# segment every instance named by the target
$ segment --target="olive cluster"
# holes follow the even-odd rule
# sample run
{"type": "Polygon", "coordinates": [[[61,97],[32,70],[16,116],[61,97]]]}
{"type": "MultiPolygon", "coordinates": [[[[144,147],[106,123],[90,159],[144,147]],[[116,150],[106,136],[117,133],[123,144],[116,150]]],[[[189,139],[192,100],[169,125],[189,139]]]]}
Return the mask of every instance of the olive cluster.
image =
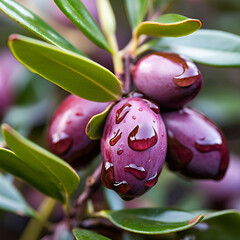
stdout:
{"type": "Polygon", "coordinates": [[[93,115],[100,113],[107,107],[109,103],[92,102],[72,95],[65,99],[56,111],[50,124],[48,137],[51,151],[63,158],[75,167],[81,167],[87,164],[100,144],[102,157],[102,182],[106,187],[115,190],[124,200],[130,200],[141,195],[156,184],[165,160],[169,168],[191,178],[220,180],[224,175],[228,166],[229,158],[228,148],[224,137],[221,131],[214,123],[201,113],[192,108],[186,106],[200,91],[203,81],[202,75],[194,63],[182,56],[173,53],[159,52],[148,55],[140,60],[135,66],[133,73],[133,82],[139,94],[132,94],[115,104],[108,115],[100,143],[89,139],[85,133],[86,125],[93,115]]]}

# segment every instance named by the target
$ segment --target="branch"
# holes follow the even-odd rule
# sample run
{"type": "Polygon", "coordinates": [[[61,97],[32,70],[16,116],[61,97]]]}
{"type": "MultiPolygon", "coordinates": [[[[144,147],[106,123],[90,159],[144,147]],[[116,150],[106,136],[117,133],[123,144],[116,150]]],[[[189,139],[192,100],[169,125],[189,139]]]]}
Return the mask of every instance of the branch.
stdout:
{"type": "Polygon", "coordinates": [[[88,199],[90,199],[92,196],[96,191],[99,188],[100,184],[101,175],[102,163],[100,163],[91,176],[87,178],[87,179],[84,191],[81,194],[78,198],[70,211],[69,216],[70,218],[74,218],[77,220],[78,220],[85,214],[86,210],[86,206],[88,199]]]}

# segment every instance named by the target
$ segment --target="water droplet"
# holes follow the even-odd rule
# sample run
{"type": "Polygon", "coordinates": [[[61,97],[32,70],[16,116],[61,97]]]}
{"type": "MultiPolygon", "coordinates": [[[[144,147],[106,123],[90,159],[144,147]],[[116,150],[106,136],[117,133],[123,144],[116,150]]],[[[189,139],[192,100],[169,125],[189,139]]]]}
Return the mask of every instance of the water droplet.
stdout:
{"type": "Polygon", "coordinates": [[[61,133],[56,133],[52,135],[52,149],[54,153],[58,155],[62,155],[63,154],[69,150],[72,144],[72,140],[69,136],[69,135],[64,132],[59,132],[61,133]]]}
{"type": "Polygon", "coordinates": [[[150,100],[146,99],[142,99],[146,104],[147,102],[148,107],[157,114],[161,113],[160,112],[160,109],[158,105],[154,102],[150,100]]]}
{"type": "Polygon", "coordinates": [[[73,122],[70,120],[69,120],[65,123],[68,125],[69,125],[73,122]]]}
{"type": "Polygon", "coordinates": [[[148,179],[144,184],[144,186],[151,188],[152,187],[156,184],[158,179],[158,175],[156,171],[155,175],[149,178],[148,179]]]}
{"type": "Polygon", "coordinates": [[[213,138],[208,137],[199,139],[195,142],[195,146],[198,151],[204,153],[210,152],[213,151],[219,151],[220,153],[220,164],[218,173],[216,178],[214,179],[221,179],[224,175],[228,165],[229,159],[229,155],[227,145],[223,140],[223,136],[219,133],[218,133],[217,137],[213,138]]]}
{"type": "Polygon", "coordinates": [[[119,194],[126,194],[130,189],[130,185],[125,181],[121,181],[123,182],[116,182],[115,181],[114,186],[116,190],[119,194]]]}
{"type": "Polygon", "coordinates": [[[121,148],[120,147],[117,151],[117,154],[120,155],[125,151],[121,148]]]}
{"type": "Polygon", "coordinates": [[[124,171],[130,173],[136,177],[137,179],[142,180],[146,178],[147,172],[143,167],[138,166],[134,164],[130,164],[124,167],[124,171]]]}
{"type": "Polygon", "coordinates": [[[134,116],[131,117],[133,118],[131,119],[136,120],[136,117],[134,116]]]}
{"type": "Polygon", "coordinates": [[[112,189],[113,187],[113,185],[115,181],[114,175],[114,171],[113,164],[108,162],[107,161],[104,165],[103,163],[101,175],[101,179],[104,185],[108,188],[112,189]]]}
{"type": "Polygon", "coordinates": [[[83,116],[83,113],[79,112],[76,112],[75,115],[78,116],[83,116]]]}
{"type": "Polygon", "coordinates": [[[126,116],[130,110],[130,108],[132,105],[128,103],[125,104],[120,108],[116,111],[116,124],[119,124],[126,116]]]}
{"type": "Polygon", "coordinates": [[[200,76],[200,74],[197,68],[194,63],[193,63],[189,61],[185,62],[185,61],[181,63],[179,62],[182,67],[183,72],[178,76],[173,79],[174,83],[178,86],[181,87],[188,87],[195,83],[200,76]]]}
{"type": "Polygon", "coordinates": [[[109,143],[110,143],[111,146],[113,146],[120,140],[122,132],[121,133],[119,128],[118,130],[114,137],[110,139],[109,143]]]}
{"type": "Polygon", "coordinates": [[[128,143],[130,148],[137,151],[143,151],[147,149],[148,149],[156,144],[158,140],[158,137],[156,132],[154,128],[147,124],[140,126],[139,128],[139,125],[137,125],[128,136],[128,143]]]}
{"type": "Polygon", "coordinates": [[[141,107],[137,110],[142,111],[143,111],[143,107],[142,109],[141,107]]]}

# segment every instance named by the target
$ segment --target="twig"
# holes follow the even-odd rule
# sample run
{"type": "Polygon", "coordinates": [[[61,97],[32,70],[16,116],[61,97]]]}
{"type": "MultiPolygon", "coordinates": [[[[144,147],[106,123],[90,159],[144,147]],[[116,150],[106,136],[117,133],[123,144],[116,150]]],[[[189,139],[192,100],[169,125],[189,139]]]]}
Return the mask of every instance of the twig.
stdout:
{"type": "Polygon", "coordinates": [[[76,201],[74,205],[70,211],[69,216],[71,219],[75,219],[77,220],[81,219],[86,211],[86,208],[87,200],[90,199],[93,194],[97,190],[100,185],[100,182],[102,165],[101,162],[98,167],[95,170],[93,174],[89,177],[87,179],[84,191],[81,194],[76,201]]]}
{"type": "Polygon", "coordinates": [[[126,51],[124,58],[124,87],[123,85],[124,89],[124,94],[125,94],[129,93],[130,89],[131,80],[130,71],[130,54],[127,52],[126,51]]]}

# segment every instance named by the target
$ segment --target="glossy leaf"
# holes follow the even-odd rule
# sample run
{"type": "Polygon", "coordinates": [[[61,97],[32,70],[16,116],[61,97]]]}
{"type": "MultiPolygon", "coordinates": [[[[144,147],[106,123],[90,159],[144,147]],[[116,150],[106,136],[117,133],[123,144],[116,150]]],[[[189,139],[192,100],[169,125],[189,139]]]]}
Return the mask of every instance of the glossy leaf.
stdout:
{"type": "Polygon", "coordinates": [[[240,235],[240,216],[239,212],[232,210],[225,210],[223,211],[222,211],[206,214],[202,222],[198,224],[192,228],[182,232],[179,232],[179,236],[181,236],[181,239],[185,239],[185,237],[194,235],[197,240],[213,240],[211,239],[224,240],[229,239],[234,240],[238,240],[240,235]]]}
{"type": "Polygon", "coordinates": [[[134,30],[143,20],[145,16],[147,10],[148,4],[148,0],[125,0],[125,5],[127,12],[128,19],[132,29],[134,30]]]}
{"type": "Polygon", "coordinates": [[[110,71],[91,60],[68,51],[63,51],[51,45],[41,41],[19,35],[10,35],[9,44],[11,50],[17,59],[31,70],[64,89],[76,95],[86,99],[94,101],[105,102],[118,99],[121,94],[122,90],[120,82],[110,71]]]}
{"type": "Polygon", "coordinates": [[[200,30],[195,33],[188,36],[175,39],[176,38],[164,38],[157,40],[152,41],[149,45],[151,49],[160,51],[165,50],[172,51],[177,53],[182,54],[192,59],[193,61],[208,65],[214,66],[225,67],[240,67],[240,36],[222,31],[214,30],[200,30]]]}
{"type": "Polygon", "coordinates": [[[160,17],[154,21],[147,21],[140,23],[136,29],[135,34],[137,37],[143,34],[159,37],[178,37],[187,35],[192,33],[196,31],[201,27],[201,23],[199,20],[195,19],[188,18],[184,16],[176,14],[165,14],[160,17]]]}
{"type": "Polygon", "coordinates": [[[102,112],[92,117],[88,123],[86,127],[86,134],[93,140],[97,140],[101,138],[102,136],[103,131],[105,123],[105,121],[111,109],[114,104],[115,103],[112,103],[102,112]]]}
{"type": "Polygon", "coordinates": [[[20,178],[40,191],[47,195],[60,201],[64,203],[68,201],[70,195],[75,191],[78,186],[79,182],[79,178],[75,171],[71,167],[71,166],[64,161],[53,154],[44,149],[30,141],[26,139],[19,134],[7,124],[2,124],[2,133],[4,138],[6,142],[9,147],[13,152],[6,150],[2,150],[2,152],[5,152],[5,158],[1,157],[0,162],[0,167],[6,171],[20,178]]]}
{"type": "Polygon", "coordinates": [[[160,208],[143,208],[141,209],[128,209],[116,211],[104,211],[100,212],[101,216],[108,218],[112,223],[118,227],[127,231],[143,234],[164,234],[179,231],[190,228],[199,222],[204,216],[200,214],[196,214],[186,211],[172,209],[160,208]]]}
{"type": "Polygon", "coordinates": [[[0,3],[0,9],[16,21],[37,35],[43,39],[59,47],[60,48],[73,51],[81,55],[86,55],[83,53],[74,46],[52,28],[44,21],[39,17],[35,14],[20,4],[13,0],[1,0],[0,3]]]}
{"type": "Polygon", "coordinates": [[[110,52],[111,52],[111,49],[106,39],[95,21],[84,5],[80,0],[54,0],[57,5],[60,9],[77,27],[90,39],[97,45],[102,48],[110,52]]]}
{"type": "MultiPolygon", "coordinates": [[[[19,215],[23,215],[33,217],[35,216],[35,213],[33,209],[29,206],[20,193],[9,179],[0,173],[0,209],[2,210],[11,212],[19,215]]],[[[10,154],[11,155],[9,155],[7,150],[4,149],[0,149],[0,162],[2,162],[2,159],[6,161],[7,161],[9,157],[15,158],[15,156],[10,154]]],[[[16,159],[14,160],[17,160],[17,156],[16,159]]]]}
{"type": "Polygon", "coordinates": [[[73,228],[73,233],[77,240],[110,240],[110,239],[106,237],[89,230],[76,228],[74,230],[73,228]]]}

